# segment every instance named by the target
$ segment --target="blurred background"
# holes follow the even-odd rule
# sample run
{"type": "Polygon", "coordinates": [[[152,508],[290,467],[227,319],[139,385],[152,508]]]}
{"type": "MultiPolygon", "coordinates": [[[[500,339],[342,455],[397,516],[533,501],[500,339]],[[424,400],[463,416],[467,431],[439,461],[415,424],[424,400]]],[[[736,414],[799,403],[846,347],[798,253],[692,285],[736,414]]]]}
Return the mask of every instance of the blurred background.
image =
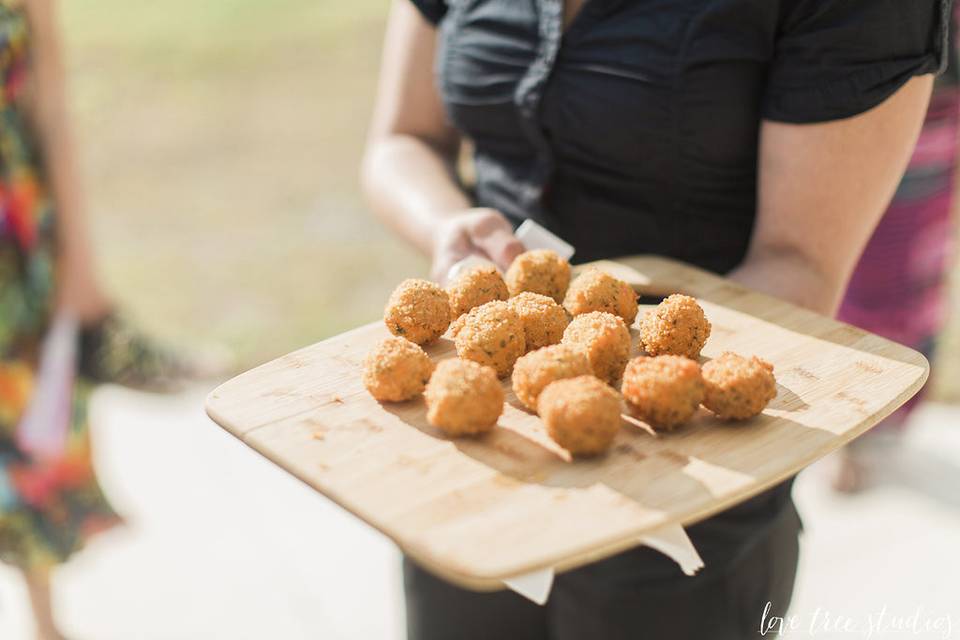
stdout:
{"type": "MultiPolygon", "coordinates": [[[[400,275],[425,275],[427,262],[380,227],[365,209],[358,192],[357,169],[375,85],[386,1],[274,0],[269,3],[240,0],[62,0],[73,115],[87,187],[94,238],[104,276],[127,310],[151,331],[167,338],[225,342],[239,354],[243,369],[378,317],[385,299],[400,275]]],[[[399,638],[403,627],[397,551],[390,543],[220,432],[202,413],[203,390],[165,399],[109,388],[97,393],[91,411],[98,466],[107,491],[130,526],[104,535],[59,573],[56,586],[65,628],[77,638],[399,638]]],[[[908,445],[936,473],[919,478],[908,468],[896,480],[855,497],[835,496],[815,468],[802,478],[797,491],[807,530],[795,611],[808,616],[818,607],[853,617],[885,607],[908,616],[918,605],[930,613],[950,613],[960,636],[955,540],[960,539],[960,500],[952,490],[960,479],[960,413],[949,404],[960,401],[960,280],[955,278],[952,322],[935,365],[933,403],[918,414],[908,445]]],[[[0,567],[0,639],[30,638],[25,593],[13,573],[0,567]]]]}

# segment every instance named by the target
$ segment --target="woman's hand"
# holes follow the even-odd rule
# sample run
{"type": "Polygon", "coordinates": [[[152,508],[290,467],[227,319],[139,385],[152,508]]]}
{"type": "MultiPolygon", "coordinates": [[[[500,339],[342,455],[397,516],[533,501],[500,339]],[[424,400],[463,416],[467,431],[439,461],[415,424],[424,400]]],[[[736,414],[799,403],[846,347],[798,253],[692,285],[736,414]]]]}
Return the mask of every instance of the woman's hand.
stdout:
{"type": "Polygon", "coordinates": [[[444,219],[439,223],[433,236],[431,278],[445,285],[447,274],[452,266],[461,260],[471,255],[477,255],[493,262],[502,270],[506,270],[515,257],[524,251],[522,243],[514,236],[512,226],[500,212],[486,208],[474,208],[444,219]]]}

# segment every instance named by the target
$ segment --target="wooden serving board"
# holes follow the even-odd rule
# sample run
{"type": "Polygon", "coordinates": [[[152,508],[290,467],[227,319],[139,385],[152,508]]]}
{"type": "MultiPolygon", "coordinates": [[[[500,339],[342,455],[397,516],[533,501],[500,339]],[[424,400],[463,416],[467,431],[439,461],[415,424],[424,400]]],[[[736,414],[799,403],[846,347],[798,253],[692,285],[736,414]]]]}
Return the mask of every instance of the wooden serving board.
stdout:
{"type": "MultiPolygon", "coordinates": [[[[761,416],[744,423],[721,423],[702,410],[688,427],[656,437],[625,423],[610,453],[600,459],[573,461],[545,435],[540,419],[522,409],[512,392],[495,432],[478,439],[449,440],[427,424],[423,400],[379,405],[361,384],[362,360],[371,346],[389,333],[379,321],[302,349],[242,374],[211,392],[206,404],[211,418],[245,443],[393,539],[405,553],[448,580],[479,591],[501,588],[503,579],[551,566],[561,572],[636,546],[640,535],[665,524],[689,525],[744,500],[781,481],[870,428],[916,393],[927,378],[928,366],[922,355],[905,347],[756,292],[690,266],[657,257],[639,257],[597,264],[647,294],[686,293],[699,298],[714,329],[702,355],[710,359],[725,350],[764,357],[775,365],[779,394],[761,416]]],[[[433,359],[455,357],[452,341],[444,339],[426,349],[433,359]]]]}

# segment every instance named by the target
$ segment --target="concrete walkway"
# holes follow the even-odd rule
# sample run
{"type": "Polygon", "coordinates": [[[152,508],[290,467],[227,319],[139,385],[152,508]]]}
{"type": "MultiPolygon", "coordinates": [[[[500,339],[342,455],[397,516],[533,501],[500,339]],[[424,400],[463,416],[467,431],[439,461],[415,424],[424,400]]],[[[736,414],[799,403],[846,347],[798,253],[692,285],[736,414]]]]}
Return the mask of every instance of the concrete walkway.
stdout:
{"type": "MultiPolygon", "coordinates": [[[[56,586],[64,628],[77,640],[261,640],[388,640],[402,637],[403,620],[398,553],[390,542],[258,456],[213,425],[202,412],[202,392],[167,399],[109,388],[99,391],[92,406],[99,471],[107,491],[130,525],[102,536],[58,574],[56,586]]],[[[801,570],[789,636],[801,638],[960,638],[960,409],[932,405],[921,412],[905,443],[901,462],[886,465],[893,480],[856,497],[837,496],[826,488],[822,467],[809,470],[798,482],[796,494],[806,525],[801,570]],[[868,634],[872,614],[875,632],[868,634]]],[[[28,640],[31,632],[25,591],[12,570],[0,568],[0,640],[28,640]]]]}

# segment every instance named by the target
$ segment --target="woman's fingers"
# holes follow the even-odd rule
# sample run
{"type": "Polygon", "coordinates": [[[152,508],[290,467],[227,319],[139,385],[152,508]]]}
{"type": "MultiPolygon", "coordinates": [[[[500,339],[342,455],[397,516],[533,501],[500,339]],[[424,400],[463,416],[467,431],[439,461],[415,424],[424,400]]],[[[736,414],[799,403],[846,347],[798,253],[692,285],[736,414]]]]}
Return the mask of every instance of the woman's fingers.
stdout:
{"type": "Polygon", "coordinates": [[[477,208],[449,218],[436,229],[431,277],[442,285],[446,284],[450,268],[459,261],[471,255],[479,255],[494,262],[501,270],[506,270],[516,256],[526,250],[514,235],[512,227],[503,215],[493,209],[477,208]]]}
{"type": "Polygon", "coordinates": [[[471,242],[503,270],[507,269],[514,258],[525,250],[522,244],[514,235],[512,226],[500,213],[489,209],[482,209],[472,213],[468,228],[471,242]]]}

